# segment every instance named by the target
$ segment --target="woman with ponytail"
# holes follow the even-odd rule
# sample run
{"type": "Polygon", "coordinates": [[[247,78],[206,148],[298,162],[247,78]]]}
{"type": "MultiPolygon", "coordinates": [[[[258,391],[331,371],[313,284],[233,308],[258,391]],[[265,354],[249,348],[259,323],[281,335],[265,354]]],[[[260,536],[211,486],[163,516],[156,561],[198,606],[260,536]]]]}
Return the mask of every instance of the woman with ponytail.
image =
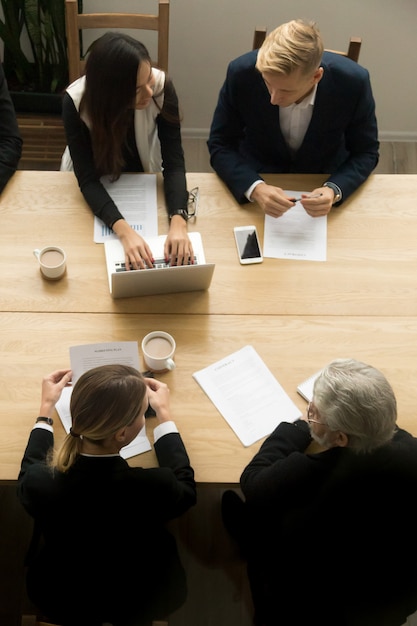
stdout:
{"type": "Polygon", "coordinates": [[[174,538],[165,527],[166,522],[181,515],[196,502],[196,489],[193,470],[183,443],[171,416],[168,386],[154,379],[145,378],[134,368],[123,365],[106,365],[89,370],[80,377],[73,388],[70,405],[73,426],[61,445],[55,452],[52,414],[64,387],[71,383],[72,370],[56,370],[43,379],[39,416],[31,432],[19,474],[18,493],[23,506],[34,519],[34,537],[29,553],[27,576],[28,595],[34,604],[49,618],[65,626],[95,626],[109,621],[115,626],[148,626],[153,619],[163,618],[182,604],[186,596],[186,581],[174,538]],[[131,467],[120,454],[121,449],[133,440],[145,424],[145,411],[150,403],[155,412],[157,424],[154,430],[154,445],[159,467],[151,468],[131,467]]]}

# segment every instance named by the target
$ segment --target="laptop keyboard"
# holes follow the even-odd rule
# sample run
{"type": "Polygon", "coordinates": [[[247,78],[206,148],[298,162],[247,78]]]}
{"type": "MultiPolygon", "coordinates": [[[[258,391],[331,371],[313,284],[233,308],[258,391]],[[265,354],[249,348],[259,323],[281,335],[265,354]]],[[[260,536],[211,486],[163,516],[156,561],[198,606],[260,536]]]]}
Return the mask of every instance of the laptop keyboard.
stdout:
{"type": "MultiPolygon", "coordinates": [[[[145,269],[159,269],[166,268],[175,267],[175,265],[170,265],[170,263],[165,261],[165,259],[155,259],[153,267],[149,268],[150,267],[145,267],[145,269]]],[[[115,264],[115,272],[122,272],[126,271],[126,266],[124,262],[115,264]]],[[[197,265],[197,259],[194,255],[193,264],[190,259],[188,263],[186,265],[197,265]]]]}

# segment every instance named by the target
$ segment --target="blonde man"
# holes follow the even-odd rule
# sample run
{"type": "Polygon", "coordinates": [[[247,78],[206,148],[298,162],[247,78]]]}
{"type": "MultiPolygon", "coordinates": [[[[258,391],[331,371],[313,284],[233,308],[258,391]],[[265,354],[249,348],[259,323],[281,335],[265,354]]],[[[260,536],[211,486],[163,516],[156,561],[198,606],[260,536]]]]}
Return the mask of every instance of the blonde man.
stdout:
{"type": "Polygon", "coordinates": [[[303,195],[302,204],[311,217],[328,214],[334,204],[340,204],[364,182],[378,162],[378,135],[375,107],[368,71],[353,61],[335,53],[323,52],[323,42],[317,27],[313,22],[294,20],[280,26],[269,35],[260,49],[244,54],[230,63],[214,114],[208,144],[212,167],[224,181],[239,203],[257,202],[265,213],[276,218],[294,206],[294,199],[287,196],[282,189],[265,183],[261,174],[272,173],[323,173],[323,185],[303,195]]]}

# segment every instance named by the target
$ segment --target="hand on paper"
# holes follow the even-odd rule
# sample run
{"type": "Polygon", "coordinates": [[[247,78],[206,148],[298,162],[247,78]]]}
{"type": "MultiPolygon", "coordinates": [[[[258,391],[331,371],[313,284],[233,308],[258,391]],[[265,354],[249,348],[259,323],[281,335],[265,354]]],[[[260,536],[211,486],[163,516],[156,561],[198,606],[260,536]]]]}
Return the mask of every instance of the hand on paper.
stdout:
{"type": "MultiPolygon", "coordinates": [[[[256,186],[251,195],[251,199],[257,202],[266,215],[269,215],[274,218],[281,217],[285,212],[294,207],[294,198],[289,198],[281,188],[269,185],[265,183],[261,183],[256,186]]],[[[331,210],[334,197],[334,191],[328,187],[322,187],[313,190],[309,193],[302,194],[300,202],[307,213],[312,217],[317,217],[327,215],[331,210]]]]}
{"type": "Polygon", "coordinates": [[[269,185],[265,183],[260,183],[253,189],[251,196],[251,200],[256,201],[266,215],[269,215],[274,218],[281,217],[285,212],[293,207],[294,203],[290,198],[286,196],[284,192],[281,188],[269,185]]]}
{"type": "Polygon", "coordinates": [[[56,404],[60,397],[63,389],[69,384],[72,379],[72,369],[64,369],[60,370],[57,370],[45,376],[42,381],[41,402],[39,416],[50,417],[54,409],[56,404]]]}
{"type": "Polygon", "coordinates": [[[160,423],[172,420],[171,415],[169,401],[169,389],[167,385],[156,379],[152,378],[145,378],[145,382],[148,388],[148,397],[149,403],[156,413],[156,417],[159,423],[160,423]]]}
{"type": "Polygon", "coordinates": [[[317,217],[327,215],[331,210],[334,197],[334,191],[328,187],[322,187],[313,190],[310,194],[301,194],[301,200],[300,202],[307,213],[312,217],[317,217]]]}
{"type": "Polygon", "coordinates": [[[125,256],[126,269],[130,269],[130,265],[134,269],[145,269],[145,264],[150,268],[153,264],[153,255],[146,241],[124,220],[120,219],[113,224],[113,230],[117,235],[124,248],[125,256]]]}
{"type": "Polygon", "coordinates": [[[187,222],[179,215],[174,215],[171,220],[169,231],[164,246],[164,253],[165,259],[171,259],[171,265],[177,265],[188,264],[190,258],[193,259],[194,255],[192,245],[187,233],[187,222]]]}

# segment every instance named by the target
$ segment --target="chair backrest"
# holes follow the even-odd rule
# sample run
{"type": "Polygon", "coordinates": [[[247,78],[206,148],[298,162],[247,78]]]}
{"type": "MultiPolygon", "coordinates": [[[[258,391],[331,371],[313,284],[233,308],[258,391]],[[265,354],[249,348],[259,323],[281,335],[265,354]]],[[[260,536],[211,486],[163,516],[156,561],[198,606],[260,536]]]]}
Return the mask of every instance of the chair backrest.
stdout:
{"type": "Polygon", "coordinates": [[[347,52],[326,49],[327,51],[336,53],[351,59],[356,62],[358,62],[362,41],[361,37],[350,37],[349,44],[347,52]]]}
{"type": "Polygon", "coordinates": [[[67,49],[68,55],[69,77],[70,84],[84,73],[85,62],[81,57],[80,32],[87,29],[131,29],[157,31],[158,35],[158,49],[157,58],[154,62],[157,67],[167,72],[168,68],[169,17],[169,0],[158,0],[158,14],[126,13],[78,13],[78,0],[65,0],[67,49]]]}
{"type": "Polygon", "coordinates": [[[266,27],[261,27],[257,26],[255,29],[254,33],[253,42],[253,50],[259,49],[262,45],[266,37],[267,31],[266,27]]]}
{"type": "MultiPolygon", "coordinates": [[[[326,49],[326,51],[333,52],[347,57],[356,62],[358,62],[362,41],[361,37],[350,37],[349,44],[347,52],[326,49]]],[[[254,31],[253,44],[253,50],[260,48],[266,38],[267,30],[265,27],[256,27],[254,31]]]]}

